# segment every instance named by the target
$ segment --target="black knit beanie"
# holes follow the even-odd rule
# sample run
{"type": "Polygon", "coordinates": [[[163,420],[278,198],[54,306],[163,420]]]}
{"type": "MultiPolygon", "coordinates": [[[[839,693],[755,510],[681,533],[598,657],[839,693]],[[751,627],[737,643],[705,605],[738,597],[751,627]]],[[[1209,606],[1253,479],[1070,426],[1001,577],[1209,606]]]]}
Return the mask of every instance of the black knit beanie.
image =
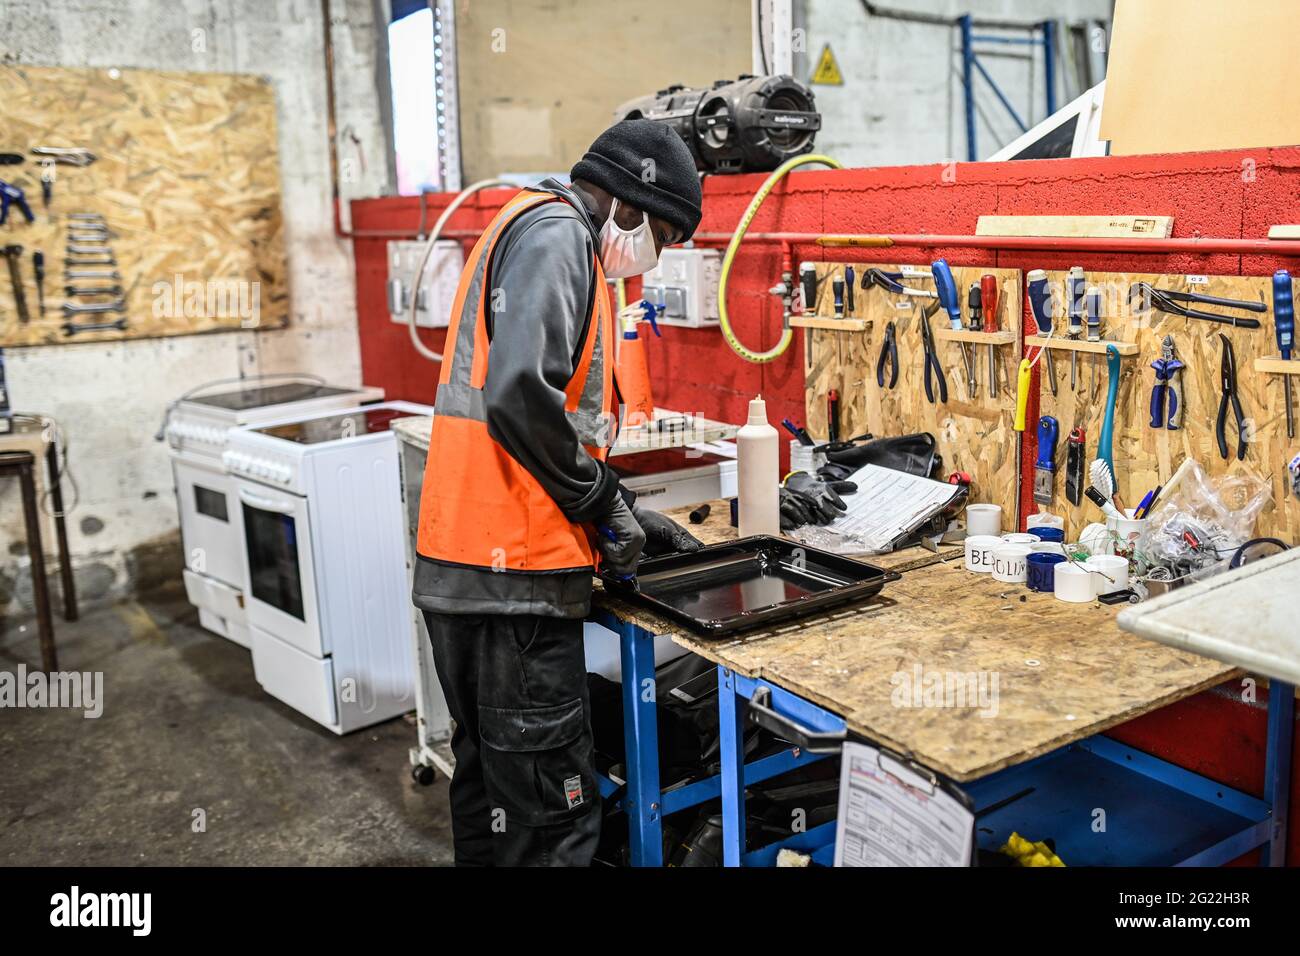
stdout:
{"type": "Polygon", "coordinates": [[[605,190],[620,201],[680,228],[684,240],[693,234],[701,218],[702,193],[694,160],[688,148],[677,133],[665,125],[644,119],[622,121],[610,127],[595,140],[583,157],[571,170],[571,178],[585,180],[605,190]]]}

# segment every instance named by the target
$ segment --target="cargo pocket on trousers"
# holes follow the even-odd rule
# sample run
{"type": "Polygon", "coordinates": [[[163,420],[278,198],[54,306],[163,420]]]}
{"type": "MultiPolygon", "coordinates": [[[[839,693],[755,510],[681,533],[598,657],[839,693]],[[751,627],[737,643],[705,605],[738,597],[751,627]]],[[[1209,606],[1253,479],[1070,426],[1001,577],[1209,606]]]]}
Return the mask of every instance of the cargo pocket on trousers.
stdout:
{"type": "Polygon", "coordinates": [[[550,825],[574,819],[590,810],[596,798],[591,766],[592,746],[588,732],[581,698],[563,704],[531,709],[512,709],[478,706],[484,780],[491,804],[506,811],[505,826],[515,821],[528,826],[550,825]]]}

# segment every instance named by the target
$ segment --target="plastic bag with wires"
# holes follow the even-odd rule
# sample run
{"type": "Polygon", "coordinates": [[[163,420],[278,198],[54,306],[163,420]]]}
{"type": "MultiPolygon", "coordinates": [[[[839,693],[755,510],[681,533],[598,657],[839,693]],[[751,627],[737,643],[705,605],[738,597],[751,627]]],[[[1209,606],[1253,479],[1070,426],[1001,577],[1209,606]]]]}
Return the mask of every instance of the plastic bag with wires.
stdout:
{"type": "Polygon", "coordinates": [[[1135,553],[1141,572],[1150,576],[1175,580],[1228,561],[1241,545],[1252,539],[1258,514],[1271,501],[1271,489],[1268,481],[1246,472],[1211,479],[1196,461],[1191,461],[1178,486],[1166,492],[1150,515],[1148,525],[1136,542],[1135,553]]]}

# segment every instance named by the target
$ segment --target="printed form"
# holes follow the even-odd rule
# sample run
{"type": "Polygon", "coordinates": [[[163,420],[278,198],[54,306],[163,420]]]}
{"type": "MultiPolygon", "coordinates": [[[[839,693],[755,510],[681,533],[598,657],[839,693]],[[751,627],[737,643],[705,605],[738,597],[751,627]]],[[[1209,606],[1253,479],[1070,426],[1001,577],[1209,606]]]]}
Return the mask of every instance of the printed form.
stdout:
{"type": "Polygon", "coordinates": [[[966,867],[970,865],[975,815],[954,796],[876,748],[866,744],[848,742],[843,747],[834,865],[847,867],[934,866],[966,867]]]}

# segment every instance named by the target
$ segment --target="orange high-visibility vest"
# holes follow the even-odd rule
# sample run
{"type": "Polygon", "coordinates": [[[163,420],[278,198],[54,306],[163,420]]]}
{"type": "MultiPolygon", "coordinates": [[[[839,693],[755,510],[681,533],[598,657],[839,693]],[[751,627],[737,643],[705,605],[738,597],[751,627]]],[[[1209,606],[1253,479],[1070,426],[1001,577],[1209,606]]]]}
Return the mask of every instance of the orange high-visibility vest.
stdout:
{"type": "MultiPolygon", "coordinates": [[[[492,349],[487,335],[486,310],[491,308],[491,290],[484,289],[485,275],[496,243],[508,225],[522,213],[542,203],[566,201],[554,194],[523,191],[507,202],[476,243],[463,270],[453,304],[436,399],[421,497],[417,552],[426,558],[498,570],[547,571],[596,567],[598,553],[588,528],[570,521],[536,479],[489,435],[483,392],[492,349]]],[[[595,295],[579,360],[566,389],[565,412],[589,454],[603,462],[616,434],[616,400],[613,379],[615,333],[604,273],[594,254],[595,295]]]]}

